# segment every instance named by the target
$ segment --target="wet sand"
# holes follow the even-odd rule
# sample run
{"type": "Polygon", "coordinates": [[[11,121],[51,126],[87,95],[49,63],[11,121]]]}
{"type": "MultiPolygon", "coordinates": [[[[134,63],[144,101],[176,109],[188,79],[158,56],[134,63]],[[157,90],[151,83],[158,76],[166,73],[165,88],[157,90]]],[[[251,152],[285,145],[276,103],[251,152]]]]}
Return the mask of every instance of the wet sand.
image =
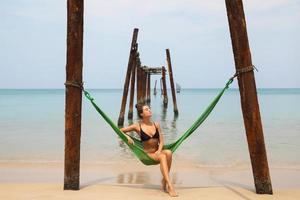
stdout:
{"type": "MultiPolygon", "coordinates": [[[[125,163],[120,164],[116,163],[81,163],[80,191],[63,191],[63,163],[59,162],[0,162],[0,199],[103,199],[124,199],[124,197],[132,199],[165,199],[169,195],[162,191],[160,185],[161,175],[158,166],[145,166],[137,162],[125,163]]],[[[268,199],[300,199],[300,169],[296,167],[282,168],[271,168],[270,170],[274,195],[257,195],[255,192],[252,174],[250,167],[208,167],[175,162],[171,171],[171,178],[179,195],[179,199],[268,199]]]]}

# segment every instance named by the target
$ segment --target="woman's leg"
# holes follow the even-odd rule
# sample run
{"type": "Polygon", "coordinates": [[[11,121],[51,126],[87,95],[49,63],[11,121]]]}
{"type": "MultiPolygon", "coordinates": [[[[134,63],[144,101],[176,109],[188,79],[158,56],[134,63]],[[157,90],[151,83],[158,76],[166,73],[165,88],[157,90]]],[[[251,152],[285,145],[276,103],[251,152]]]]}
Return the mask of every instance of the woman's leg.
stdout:
{"type": "Polygon", "coordinates": [[[165,180],[168,187],[168,191],[169,195],[173,197],[173,196],[177,196],[177,193],[176,193],[172,184],[170,180],[168,166],[167,160],[167,156],[163,153],[162,153],[158,155],[153,154],[149,154],[149,156],[156,160],[158,160],[160,162],[160,166],[161,172],[165,180]]]}
{"type": "MultiPolygon", "coordinates": [[[[170,172],[172,161],[172,153],[171,151],[166,149],[167,150],[163,150],[162,153],[166,155],[167,158],[168,172],[170,172]]],[[[165,192],[167,188],[166,187],[166,181],[163,176],[161,183],[162,183],[162,187],[164,191],[165,189],[165,192]]]]}
{"type": "Polygon", "coordinates": [[[172,151],[167,149],[165,150],[163,150],[162,153],[164,153],[166,155],[168,167],[168,169],[169,173],[171,168],[172,162],[172,151]]]}

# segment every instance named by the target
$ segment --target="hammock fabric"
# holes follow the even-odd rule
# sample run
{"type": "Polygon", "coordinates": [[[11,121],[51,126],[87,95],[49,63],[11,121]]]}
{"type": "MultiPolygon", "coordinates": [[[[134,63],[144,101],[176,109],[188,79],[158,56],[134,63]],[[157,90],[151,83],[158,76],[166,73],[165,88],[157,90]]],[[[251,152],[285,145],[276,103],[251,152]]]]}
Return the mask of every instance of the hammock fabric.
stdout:
{"type": "MultiPolygon", "coordinates": [[[[85,90],[83,90],[84,92],[85,97],[91,102],[94,107],[104,119],[112,128],[121,139],[123,141],[124,141],[137,157],[143,164],[148,165],[155,165],[159,163],[160,162],[156,161],[150,157],[148,155],[143,149],[143,147],[142,142],[138,139],[129,135],[128,136],[132,138],[134,140],[134,144],[129,144],[127,138],[124,134],[112,120],[98,107],[89,93],[85,90]]],[[[233,77],[228,80],[228,81],[225,86],[213,100],[204,111],[196,120],[188,130],[186,130],[184,134],[174,142],[169,144],[164,145],[163,149],[168,149],[172,151],[173,152],[175,152],[182,142],[192,134],[204,121],[209,115],[212,111],[224,93],[226,89],[228,89],[230,84],[233,82],[234,77],[233,77]]]]}

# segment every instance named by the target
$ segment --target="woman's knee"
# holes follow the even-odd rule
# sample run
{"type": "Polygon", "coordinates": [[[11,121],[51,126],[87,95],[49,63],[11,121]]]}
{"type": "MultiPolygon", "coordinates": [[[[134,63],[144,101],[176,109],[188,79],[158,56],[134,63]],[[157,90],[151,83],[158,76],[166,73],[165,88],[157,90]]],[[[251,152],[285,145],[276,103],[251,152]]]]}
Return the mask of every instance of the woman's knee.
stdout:
{"type": "Polygon", "coordinates": [[[164,150],[163,153],[168,157],[172,157],[172,151],[170,150],[164,150]]]}
{"type": "Polygon", "coordinates": [[[161,153],[161,155],[160,153],[158,157],[160,161],[165,160],[166,160],[166,155],[163,153],[161,153]]]}

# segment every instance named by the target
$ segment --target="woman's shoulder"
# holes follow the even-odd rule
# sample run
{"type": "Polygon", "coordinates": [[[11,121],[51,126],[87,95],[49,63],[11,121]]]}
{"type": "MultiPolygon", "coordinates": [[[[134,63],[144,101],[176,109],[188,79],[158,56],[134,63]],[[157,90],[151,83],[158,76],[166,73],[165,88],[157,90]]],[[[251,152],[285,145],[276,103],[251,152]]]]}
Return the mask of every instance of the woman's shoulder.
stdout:
{"type": "Polygon", "coordinates": [[[132,126],[134,126],[135,129],[138,133],[140,130],[140,122],[135,122],[137,123],[133,123],[132,126]]]}
{"type": "Polygon", "coordinates": [[[139,122],[137,122],[133,124],[134,126],[139,127],[140,127],[141,123],[139,122]]]}
{"type": "Polygon", "coordinates": [[[138,130],[139,128],[139,123],[134,123],[132,124],[127,126],[127,128],[134,129],[134,130],[138,130]]]}

